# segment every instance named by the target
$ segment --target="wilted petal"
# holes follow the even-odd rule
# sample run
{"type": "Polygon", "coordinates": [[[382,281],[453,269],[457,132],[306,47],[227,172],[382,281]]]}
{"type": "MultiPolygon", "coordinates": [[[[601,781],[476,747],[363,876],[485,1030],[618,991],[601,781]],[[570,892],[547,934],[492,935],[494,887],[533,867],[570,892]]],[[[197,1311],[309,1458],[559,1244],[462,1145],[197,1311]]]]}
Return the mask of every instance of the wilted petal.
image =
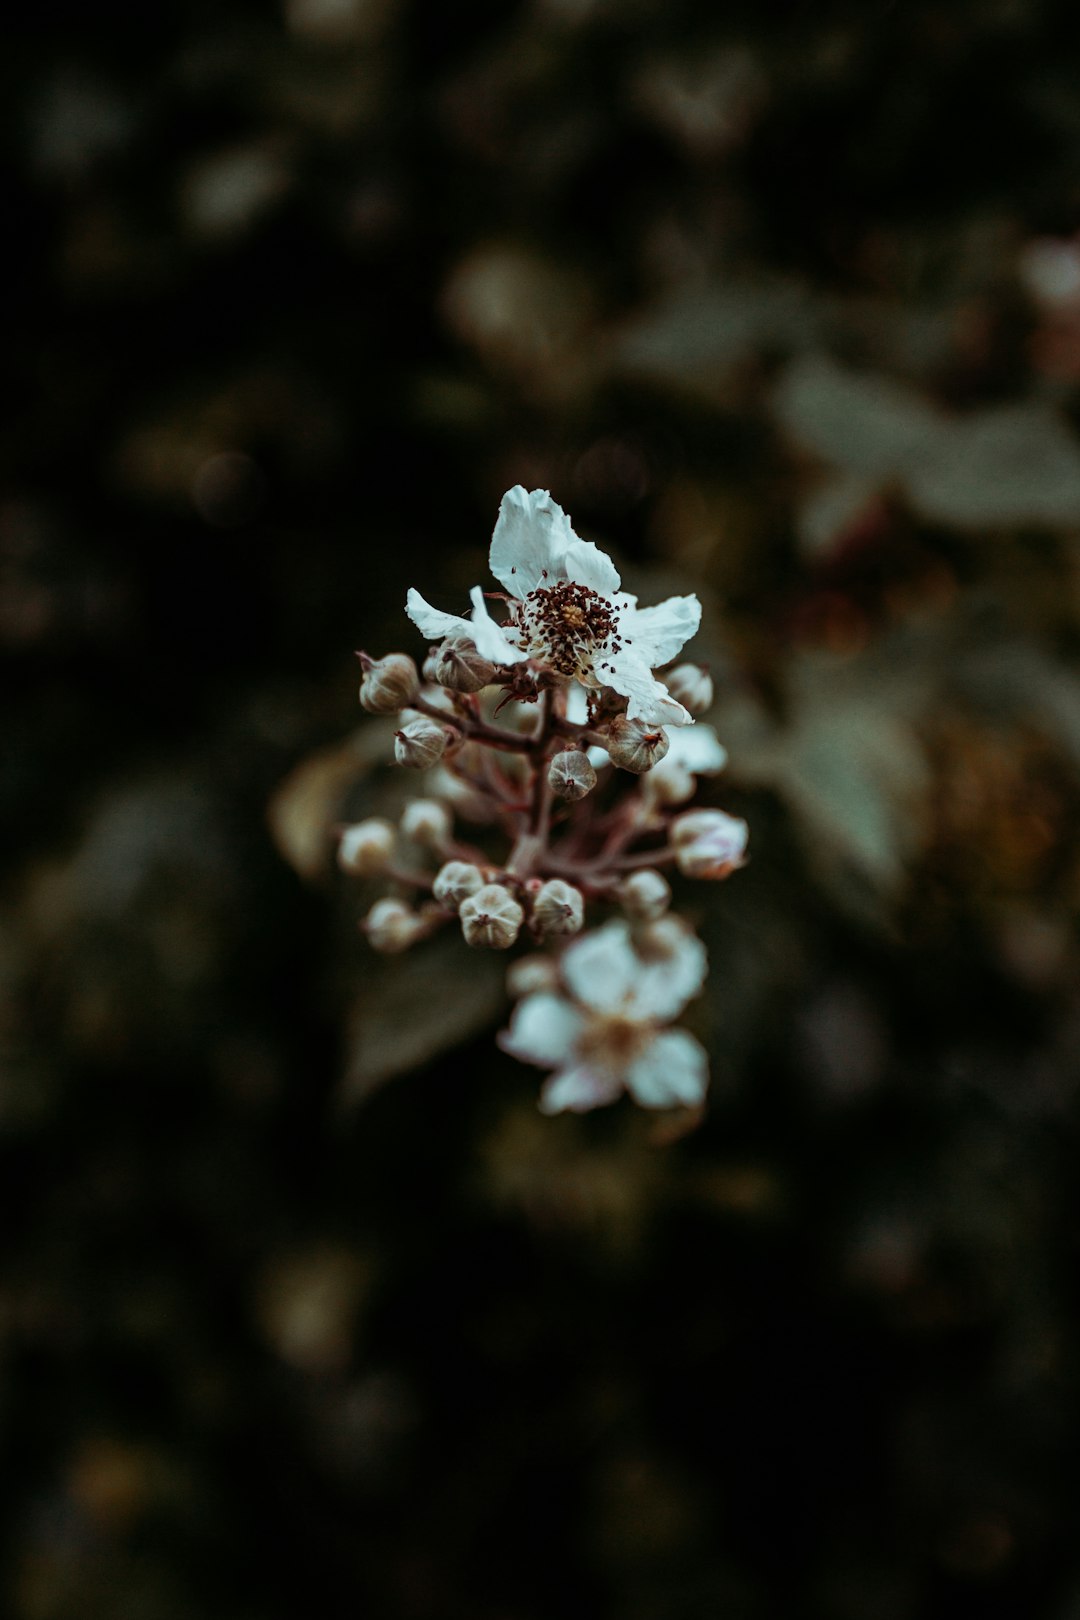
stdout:
{"type": "Polygon", "coordinates": [[[473,604],[473,611],[468,631],[480,656],[498,665],[511,664],[525,659],[528,655],[509,640],[505,631],[489,614],[482,589],[478,585],[470,591],[470,598],[473,604]]]}
{"type": "Polygon", "coordinates": [[[583,1112],[615,1102],[624,1088],[619,1077],[604,1071],[581,1066],[561,1071],[548,1079],[542,1088],[539,1104],[542,1113],[553,1114],[564,1111],[583,1112]]]}
{"type": "Polygon", "coordinates": [[[630,1065],[625,1077],[627,1089],[642,1107],[657,1109],[677,1106],[696,1107],[703,1102],[708,1086],[707,1056],[700,1043],[685,1031],[676,1030],[658,1033],[643,1054],[630,1065]]]}
{"type": "Polygon", "coordinates": [[[652,607],[633,610],[624,616],[624,632],[631,640],[635,650],[652,669],[673,659],[700,627],[702,608],[696,595],[672,597],[652,607]]]}
{"type": "Polygon", "coordinates": [[[493,574],[510,594],[520,599],[543,583],[566,577],[562,560],[575,537],[565,513],[546,490],[528,492],[521,486],[516,486],[503,496],[490,547],[489,565],[493,574]]]}
{"type": "Polygon", "coordinates": [[[623,921],[614,920],[583,936],[567,949],[562,958],[563,977],[572,994],[584,1006],[603,1012],[618,1010],[631,995],[642,965],[632,947],[629,930],[623,921]]]}
{"type": "Polygon", "coordinates": [[[693,718],[685,708],[669,695],[667,688],[652,675],[651,666],[638,655],[637,648],[624,648],[619,652],[609,654],[604,672],[605,683],[629,700],[627,713],[630,719],[640,719],[651,725],[674,726],[693,725],[693,718]]]}
{"type": "Polygon", "coordinates": [[[502,1050],[521,1061],[544,1067],[555,1067],[569,1059],[583,1023],[582,1015],[561,997],[544,991],[527,996],[517,1004],[512,1015],[509,1029],[499,1036],[499,1044],[502,1050]]]}

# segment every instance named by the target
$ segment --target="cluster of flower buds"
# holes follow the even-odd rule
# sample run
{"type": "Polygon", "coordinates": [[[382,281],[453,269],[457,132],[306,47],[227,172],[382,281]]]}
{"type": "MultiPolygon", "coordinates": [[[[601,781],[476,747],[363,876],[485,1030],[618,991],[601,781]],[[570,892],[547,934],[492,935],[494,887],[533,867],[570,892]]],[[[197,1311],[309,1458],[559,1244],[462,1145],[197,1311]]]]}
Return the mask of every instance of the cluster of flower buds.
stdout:
{"type": "Polygon", "coordinates": [[[407,613],[432,644],[421,669],[403,652],[376,659],[361,654],[361,705],[372,714],[397,717],[393,754],[400,765],[425,773],[426,795],[408,802],[397,823],[374,817],[341,830],[337,855],[344,872],[388,886],[361,924],[373,949],[401,953],[442,927],[455,925],[470,948],[505,951],[527,941],[531,951],[512,962],[507,986],[517,1006],[500,1041],[505,1052],[551,1071],[539,1103],[546,1112],[590,1110],[627,1093],[644,1108],[700,1108],[708,1083],[705,1053],[691,1033],[670,1027],[706,983],[705,947],[671,910],[672,892],[663,868],[690,879],[722,880],[746,862],[747,823],[716,809],[686,809],[701,777],[719,773],[727,757],[712,728],[697,721],[714,699],[707,669],[674,660],[701,620],[696,597],[676,597],[644,610],[622,589],[611,559],[578,536],[548,493],[515,488],[503,500],[489,555],[506,615],[497,621],[477,586],[469,619],[439,611],[410,590],[407,613]]]}

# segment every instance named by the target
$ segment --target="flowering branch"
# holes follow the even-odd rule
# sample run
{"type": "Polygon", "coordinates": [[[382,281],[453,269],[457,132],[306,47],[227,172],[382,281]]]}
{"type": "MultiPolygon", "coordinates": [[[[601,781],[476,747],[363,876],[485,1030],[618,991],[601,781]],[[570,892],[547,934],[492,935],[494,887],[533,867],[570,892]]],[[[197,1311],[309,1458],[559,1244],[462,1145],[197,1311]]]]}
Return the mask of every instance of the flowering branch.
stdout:
{"type": "Polygon", "coordinates": [[[550,1070],[539,1104],[547,1112],[590,1110],[628,1092],[642,1107],[701,1107],[707,1085],[706,1054],[688,1031],[669,1027],[706,980],[705,948],[670,907],[672,892],[660,866],[692,879],[724,879],[745,862],[747,824],[720,811],[686,809],[700,777],[722,770],[726,756],[711,727],[695,721],[712,703],[712,681],[702,667],[683,663],[657,678],[699,626],[700,605],[691,595],[643,609],[624,591],[610,558],[575,534],[565,514],[546,492],[518,488],[503,497],[489,558],[503,593],[472,592],[470,618],[440,612],[410,589],[406,612],[433,645],[421,671],[405,653],[374,659],[361,652],[361,704],[371,713],[397,715],[394,756],[405,767],[430,773],[429,796],[409,802],[397,825],[376,817],[341,830],[337,859],[346,872],[428,894],[418,907],[392,895],[375,901],[362,925],[372,947],[387,954],[404,951],[456,917],[467,945],[507,950],[526,934],[542,951],[513,963],[507,984],[517,1004],[500,1044],[507,1053],[550,1070]],[[584,929],[589,902],[619,909],[598,927],[584,929]],[[402,843],[429,857],[426,871],[400,861],[402,843]],[[458,819],[489,830],[464,840],[455,828],[458,819]],[[488,613],[489,596],[507,609],[501,622],[488,613]],[[510,840],[499,852],[491,828],[510,840]]]}

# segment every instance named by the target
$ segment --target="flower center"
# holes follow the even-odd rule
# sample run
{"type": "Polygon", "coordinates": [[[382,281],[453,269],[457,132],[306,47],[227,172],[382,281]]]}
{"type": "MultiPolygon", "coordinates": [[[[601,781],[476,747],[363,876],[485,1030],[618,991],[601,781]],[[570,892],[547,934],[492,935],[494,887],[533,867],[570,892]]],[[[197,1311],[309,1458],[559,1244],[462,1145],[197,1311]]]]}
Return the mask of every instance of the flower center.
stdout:
{"type": "Polygon", "coordinates": [[[611,651],[618,652],[622,645],[618,632],[620,610],[614,603],[590,587],[571,581],[562,581],[549,587],[539,587],[524,598],[523,609],[533,655],[547,663],[559,673],[568,676],[592,672],[595,652],[610,646],[611,651]]]}
{"type": "Polygon", "coordinates": [[[621,1072],[643,1052],[653,1038],[653,1031],[646,1023],[616,1014],[593,1014],[578,1040],[578,1050],[584,1060],[617,1073],[621,1072]]]}

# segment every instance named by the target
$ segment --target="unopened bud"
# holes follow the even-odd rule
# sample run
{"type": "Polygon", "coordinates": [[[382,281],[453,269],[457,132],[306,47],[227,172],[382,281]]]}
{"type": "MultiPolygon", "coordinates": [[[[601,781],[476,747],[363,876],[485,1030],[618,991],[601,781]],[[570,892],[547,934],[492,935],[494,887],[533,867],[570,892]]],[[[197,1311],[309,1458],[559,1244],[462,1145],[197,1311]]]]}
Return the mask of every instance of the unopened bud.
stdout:
{"type": "Polygon", "coordinates": [[[634,872],[621,883],[617,891],[617,896],[626,914],[635,921],[652,921],[662,916],[667,909],[671,898],[670,886],[659,871],[649,868],[634,872]]]}
{"type": "Polygon", "coordinates": [[[579,801],[595,787],[597,779],[596,772],[586,753],[577,749],[566,749],[553,756],[548,769],[548,780],[551,790],[557,797],[570,802],[579,801]]]}
{"type": "Polygon", "coordinates": [[[453,828],[452,816],[445,804],[438,800],[425,798],[410,801],[403,811],[400,822],[402,834],[412,842],[429,847],[437,847],[445,843],[451,835],[453,828]]]}
{"type": "Polygon", "coordinates": [[[712,679],[706,667],[688,662],[680,665],[662,677],[672,697],[682,704],[690,713],[696,716],[703,714],[712,706],[714,699],[714,688],[712,679]]]}
{"type": "Polygon", "coordinates": [[[684,812],[672,821],[670,829],[670,841],[676,848],[705,835],[728,829],[733,825],[743,826],[743,824],[719,809],[703,808],[684,812]]]}
{"type": "Polygon", "coordinates": [[[580,890],[561,879],[552,879],[542,885],[533,899],[531,910],[531,923],[541,936],[573,935],[580,931],[584,920],[584,899],[580,890]]]}
{"type": "Polygon", "coordinates": [[[364,877],[376,875],[384,871],[392,856],[396,839],[395,830],[390,822],[381,818],[371,818],[364,821],[345,827],[340,836],[337,854],[338,863],[341,869],[353,876],[364,877]]]}
{"type": "Polygon", "coordinates": [[[450,736],[444,727],[425,716],[411,722],[395,733],[395,757],[400,764],[416,769],[426,769],[437,763],[445,751],[450,736]]]}
{"type": "Polygon", "coordinates": [[[673,824],[671,836],[676,849],[676,860],[682,875],[697,879],[722,879],[744,863],[749,830],[746,822],[719,811],[696,811],[680,817],[673,824]]]}
{"type": "Polygon", "coordinates": [[[662,727],[649,724],[639,719],[630,720],[626,715],[618,715],[611,721],[603,738],[603,743],[613,763],[620,768],[636,774],[644,773],[665,756],[669,747],[669,740],[662,727]]]}
{"type": "Polygon", "coordinates": [[[670,757],[659,762],[647,775],[644,788],[649,804],[656,805],[673,806],[685,803],[692,798],[696,789],[695,777],[686,767],[670,757]]]}
{"type": "Polygon", "coordinates": [[[425,658],[421,667],[421,675],[424,682],[431,684],[436,683],[436,672],[439,648],[431,648],[425,658]]]}
{"type": "Polygon", "coordinates": [[[513,945],[517,938],[524,919],[523,909],[507,888],[497,884],[488,884],[464,901],[459,912],[464,937],[469,946],[506,949],[513,945]]]}
{"type": "Polygon", "coordinates": [[[558,984],[558,971],[555,961],[548,955],[537,953],[514,960],[507,971],[506,985],[509,996],[516,1000],[532,994],[555,991],[558,984]]]}
{"type": "Polygon", "coordinates": [[[449,637],[434,653],[434,679],[441,685],[457,692],[474,693],[489,685],[494,679],[496,666],[479,654],[474,644],[466,637],[449,637]]]}
{"type": "Polygon", "coordinates": [[[402,900],[389,897],[376,902],[361,925],[372,948],[384,954],[397,954],[404,951],[427,931],[424,921],[402,900]]]}
{"type": "Polygon", "coordinates": [[[480,869],[471,863],[455,860],[443,865],[433,881],[434,898],[449,909],[456,911],[464,901],[484,887],[484,878],[480,869]]]}
{"type": "Polygon", "coordinates": [[[360,703],[368,712],[382,714],[398,712],[416,697],[419,691],[419,677],[414,660],[406,654],[391,654],[379,660],[369,660],[362,656],[363,674],[360,689],[360,703]]]}

